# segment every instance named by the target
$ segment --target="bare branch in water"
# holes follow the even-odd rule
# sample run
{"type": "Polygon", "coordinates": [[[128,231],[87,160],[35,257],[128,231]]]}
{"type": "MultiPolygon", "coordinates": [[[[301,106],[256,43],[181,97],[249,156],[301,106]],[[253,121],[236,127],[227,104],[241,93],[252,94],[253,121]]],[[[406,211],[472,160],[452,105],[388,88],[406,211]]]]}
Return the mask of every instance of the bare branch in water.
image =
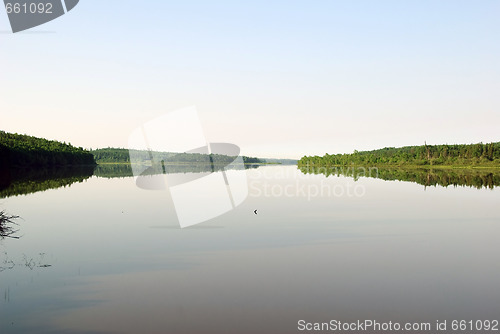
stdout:
{"type": "Polygon", "coordinates": [[[47,263],[44,258],[46,253],[39,253],[39,259],[35,258],[29,257],[24,253],[21,261],[15,261],[8,256],[7,252],[4,252],[3,255],[4,259],[3,262],[0,262],[0,273],[6,270],[12,269],[16,267],[25,267],[33,271],[36,268],[48,268],[53,266],[47,263]]]}

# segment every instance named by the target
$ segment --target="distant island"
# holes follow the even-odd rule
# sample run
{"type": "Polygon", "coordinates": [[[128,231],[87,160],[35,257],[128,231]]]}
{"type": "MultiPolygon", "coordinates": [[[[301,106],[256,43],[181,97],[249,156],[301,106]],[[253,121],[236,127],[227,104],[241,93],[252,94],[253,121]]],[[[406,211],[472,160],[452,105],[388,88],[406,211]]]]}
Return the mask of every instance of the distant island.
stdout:
{"type": "Polygon", "coordinates": [[[348,166],[352,165],[367,166],[421,167],[500,167],[500,142],[486,144],[480,143],[476,144],[434,145],[409,146],[397,148],[391,147],[368,151],[355,151],[351,154],[326,154],[323,156],[304,156],[298,162],[299,168],[309,167],[348,166]]]}
{"type": "MultiPolygon", "coordinates": [[[[152,158],[157,161],[166,161],[166,163],[193,164],[206,161],[207,156],[206,154],[192,153],[180,153],[162,152],[139,150],[132,150],[135,156],[140,158],[144,161],[150,160],[152,158]]],[[[100,164],[107,163],[115,164],[126,163],[130,163],[130,152],[131,150],[123,148],[102,148],[89,151],[94,155],[96,163],[100,164]]],[[[210,156],[215,163],[226,164],[232,162],[235,158],[229,156],[217,154],[210,154],[210,156]]],[[[262,164],[267,162],[260,158],[243,156],[243,162],[246,164],[262,164]]]]}

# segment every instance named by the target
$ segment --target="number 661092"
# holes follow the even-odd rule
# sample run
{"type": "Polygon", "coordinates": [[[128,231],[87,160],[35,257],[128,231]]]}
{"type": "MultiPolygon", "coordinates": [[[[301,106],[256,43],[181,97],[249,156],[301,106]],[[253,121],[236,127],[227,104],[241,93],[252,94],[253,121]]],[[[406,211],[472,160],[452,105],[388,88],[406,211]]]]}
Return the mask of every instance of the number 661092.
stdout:
{"type": "Polygon", "coordinates": [[[41,3],[22,3],[24,4],[16,3],[6,3],[5,7],[8,15],[12,13],[17,14],[21,13],[24,14],[52,14],[52,3],[45,3],[39,2],[41,3]]]}

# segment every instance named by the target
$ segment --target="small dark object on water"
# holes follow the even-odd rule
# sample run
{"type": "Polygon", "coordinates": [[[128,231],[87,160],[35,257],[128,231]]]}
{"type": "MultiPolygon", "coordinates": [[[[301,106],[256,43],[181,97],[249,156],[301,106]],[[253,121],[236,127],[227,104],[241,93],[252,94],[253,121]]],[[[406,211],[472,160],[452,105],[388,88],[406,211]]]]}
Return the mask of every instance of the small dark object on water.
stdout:
{"type": "Polygon", "coordinates": [[[257,214],[257,210],[254,210],[254,214],[257,214]]]}

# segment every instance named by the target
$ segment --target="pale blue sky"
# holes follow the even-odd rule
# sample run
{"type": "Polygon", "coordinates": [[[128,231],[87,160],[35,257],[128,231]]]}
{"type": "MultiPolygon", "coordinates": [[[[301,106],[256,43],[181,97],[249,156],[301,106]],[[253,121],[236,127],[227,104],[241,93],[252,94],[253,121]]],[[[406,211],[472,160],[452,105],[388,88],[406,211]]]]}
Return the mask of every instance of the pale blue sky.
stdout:
{"type": "Polygon", "coordinates": [[[62,17],[25,33],[11,34],[6,12],[0,10],[0,129],[55,139],[86,147],[126,146],[129,133],[139,124],[165,112],[196,104],[209,141],[236,143],[246,155],[299,158],[304,155],[347,152],[391,146],[449,143],[462,143],[500,141],[500,1],[159,1],[81,0],[79,5],[62,17]]]}

